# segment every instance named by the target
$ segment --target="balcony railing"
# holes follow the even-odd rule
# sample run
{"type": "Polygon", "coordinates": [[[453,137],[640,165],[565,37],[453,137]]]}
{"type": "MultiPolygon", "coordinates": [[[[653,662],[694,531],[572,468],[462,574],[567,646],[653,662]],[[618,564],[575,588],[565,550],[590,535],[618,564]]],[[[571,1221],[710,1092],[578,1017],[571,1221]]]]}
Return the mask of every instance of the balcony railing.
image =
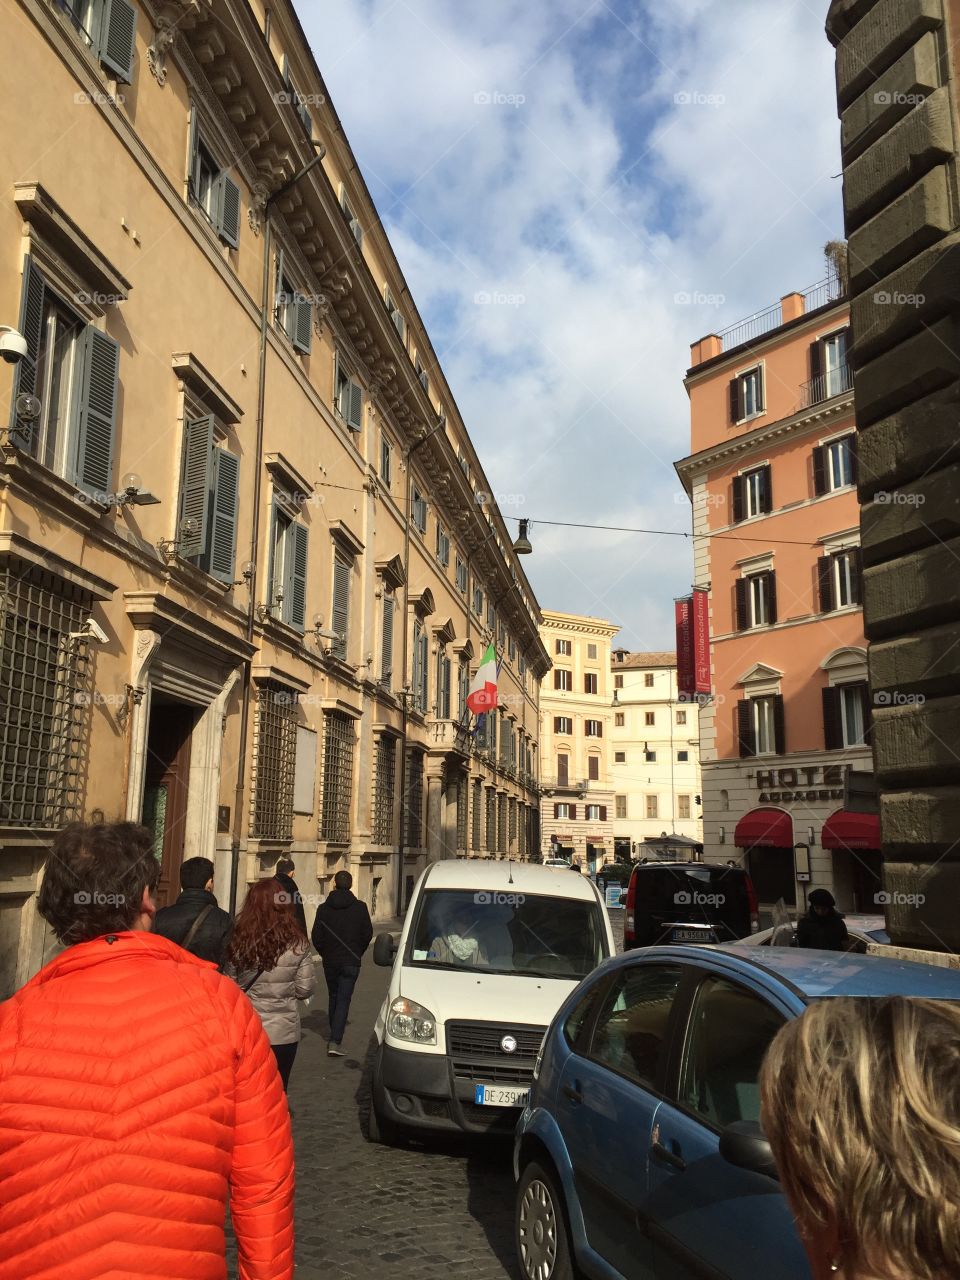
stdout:
{"type": "Polygon", "coordinates": [[[462,755],[468,755],[471,748],[471,734],[462,721],[443,719],[434,721],[429,730],[432,738],[430,750],[434,752],[456,752],[462,755]]]}
{"type": "MultiPolygon", "coordinates": [[[[755,339],[779,327],[783,322],[781,303],[778,302],[739,321],[718,333],[724,352],[729,351],[745,342],[755,339]]],[[[843,294],[841,283],[835,275],[799,292],[804,299],[804,312],[809,313],[829,303],[839,301],[843,294]]]]}
{"type": "Polygon", "coordinates": [[[544,777],[541,782],[542,790],[547,791],[553,791],[561,793],[587,792],[589,785],[588,780],[565,779],[561,780],[555,777],[544,777]]]}
{"type": "Polygon", "coordinates": [[[853,376],[851,367],[845,363],[835,368],[822,373],[801,386],[801,409],[810,407],[850,391],[853,386],[853,376]]]}

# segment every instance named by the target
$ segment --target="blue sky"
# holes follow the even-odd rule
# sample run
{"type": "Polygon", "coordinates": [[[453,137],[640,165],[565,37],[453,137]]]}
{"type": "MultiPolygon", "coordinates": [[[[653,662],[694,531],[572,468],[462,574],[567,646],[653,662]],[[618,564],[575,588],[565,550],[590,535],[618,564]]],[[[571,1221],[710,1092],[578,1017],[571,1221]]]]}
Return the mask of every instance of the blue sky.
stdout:
{"type": "Polygon", "coordinates": [[[822,30],[827,5],[778,0],[619,0],[326,0],[301,4],[301,16],[333,99],[503,512],[531,518],[535,553],[524,562],[542,606],[608,617],[623,627],[619,642],[632,649],[673,648],[673,598],[690,588],[692,557],[689,540],[557,528],[537,522],[549,519],[688,531],[691,515],[672,465],[689,450],[688,404],[682,384],[692,341],[823,277],[822,244],[843,232],[832,52],[822,30]]]}

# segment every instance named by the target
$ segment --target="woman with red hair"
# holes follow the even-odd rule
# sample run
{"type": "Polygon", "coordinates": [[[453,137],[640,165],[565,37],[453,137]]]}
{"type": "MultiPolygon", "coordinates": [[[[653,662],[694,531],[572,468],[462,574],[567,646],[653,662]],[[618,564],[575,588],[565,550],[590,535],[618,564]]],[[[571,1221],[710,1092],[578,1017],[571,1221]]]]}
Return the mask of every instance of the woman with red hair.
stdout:
{"type": "Polygon", "coordinates": [[[301,1035],[299,1003],[314,994],[315,970],[308,940],[294,913],[290,898],[279,881],[272,878],[259,881],[251,887],[236,921],[226,955],[224,972],[234,978],[247,995],[260,1017],[276,1058],[283,1085],[286,1090],[301,1035]]]}

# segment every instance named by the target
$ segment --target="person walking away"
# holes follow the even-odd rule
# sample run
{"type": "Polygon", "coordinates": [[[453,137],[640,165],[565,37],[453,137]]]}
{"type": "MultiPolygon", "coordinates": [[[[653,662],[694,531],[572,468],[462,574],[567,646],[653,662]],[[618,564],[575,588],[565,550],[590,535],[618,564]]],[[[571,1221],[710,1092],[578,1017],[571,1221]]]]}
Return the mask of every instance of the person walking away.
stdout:
{"type": "Polygon", "coordinates": [[[308,934],[302,895],[293,877],[295,865],[292,859],[284,857],[278,860],[275,870],[274,875],[286,892],[290,894],[291,899],[294,909],[294,913],[305,936],[308,934]]]}
{"type": "Polygon", "coordinates": [[[157,911],[153,924],[153,932],[174,942],[200,958],[221,966],[232,926],[231,916],[219,907],[213,892],[214,863],[205,857],[194,857],[183,862],[180,871],[181,892],[175,903],[157,911]]]}
{"type": "Polygon", "coordinates": [[[261,1021],[275,1056],[283,1087],[286,1091],[301,1036],[300,1004],[312,996],[315,985],[315,969],[307,938],[299,926],[289,896],[275,877],[259,881],[252,886],[238,915],[226,955],[224,970],[248,996],[261,1021]]]}
{"type": "Polygon", "coordinates": [[[809,1259],[813,1280],[953,1280],[960,1275],[960,1096],[955,1079],[960,1058],[960,1007],[953,1001],[888,996],[880,998],[842,997],[814,1001],[801,1016],[785,1023],[774,1039],[760,1070],[760,1120],[771,1146],[780,1181],[809,1259]]]}
{"type": "Polygon", "coordinates": [[[373,936],[373,928],[367,906],[352,894],[353,877],[346,871],[338,871],[334,878],[335,887],[318,909],[312,932],[312,941],[322,960],[329,996],[330,1038],[327,1051],[329,1056],[343,1057],[342,1043],[354,987],[359,976],[362,958],[373,936]]]}
{"type": "Polygon", "coordinates": [[[809,894],[809,910],[797,923],[797,947],[825,950],[842,951],[847,950],[849,939],[847,929],[842,916],[835,908],[835,900],[828,890],[817,888],[809,894]]]}
{"type": "Polygon", "coordinates": [[[275,1060],[259,1019],[237,986],[209,964],[151,930],[160,871],[149,831],[131,822],[68,826],[53,839],[37,901],[38,910],[65,948],[0,1008],[0,1280],[159,1274],[202,1280],[222,1280],[226,1273],[224,1220],[228,1198],[241,1280],[293,1280],[293,1151],[289,1117],[275,1060]]]}

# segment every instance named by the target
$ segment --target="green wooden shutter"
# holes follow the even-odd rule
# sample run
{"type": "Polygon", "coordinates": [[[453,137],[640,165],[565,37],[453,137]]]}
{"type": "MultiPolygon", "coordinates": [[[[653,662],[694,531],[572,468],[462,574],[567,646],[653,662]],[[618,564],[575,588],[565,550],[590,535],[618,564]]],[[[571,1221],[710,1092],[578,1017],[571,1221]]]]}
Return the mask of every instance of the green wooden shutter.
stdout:
{"type": "Polygon", "coordinates": [[[414,705],[419,708],[420,680],[420,644],[421,624],[417,619],[414,623],[413,634],[413,647],[412,654],[413,658],[412,681],[412,687],[414,695],[414,705]]]}
{"type": "Polygon", "coordinates": [[[99,57],[104,66],[113,71],[118,79],[127,83],[131,83],[135,50],[136,12],[129,0],[106,0],[101,24],[99,57]]]}
{"type": "Polygon", "coordinates": [[[209,572],[221,581],[231,584],[234,580],[237,525],[239,501],[239,458],[224,449],[213,450],[215,462],[213,514],[210,541],[210,561],[209,572]]]}
{"type": "Polygon", "coordinates": [[[280,324],[280,308],[285,298],[283,286],[284,256],[282,249],[278,249],[276,259],[276,268],[274,298],[274,317],[276,323],[280,324]]]}
{"type": "Polygon", "coordinates": [[[333,599],[331,629],[344,638],[333,642],[333,652],[342,659],[346,657],[349,616],[350,584],[350,562],[338,554],[335,554],[333,576],[333,599]]]}
{"type": "Polygon", "coordinates": [[[362,388],[355,380],[351,379],[347,382],[346,391],[347,403],[345,416],[348,426],[352,429],[358,431],[362,429],[362,417],[363,399],[362,388]]]}
{"type": "Polygon", "coordinates": [[[268,522],[268,535],[269,545],[268,568],[266,600],[268,608],[272,610],[275,602],[276,590],[275,578],[276,574],[276,543],[279,509],[275,498],[271,498],[268,522]]]}
{"type": "Polygon", "coordinates": [[[46,282],[30,256],[26,255],[24,259],[19,328],[27,342],[28,352],[15,369],[10,425],[10,440],[17,448],[32,452],[33,429],[32,424],[18,423],[16,416],[16,399],[19,394],[37,395],[37,370],[43,339],[43,315],[45,302],[46,282]]]}
{"type": "Polygon", "coordinates": [[[239,247],[239,241],[241,210],[241,195],[239,186],[226,174],[221,174],[220,215],[218,231],[222,238],[235,249],[239,247]]]}
{"type": "Polygon", "coordinates": [[[186,421],[184,433],[181,497],[178,527],[179,552],[185,559],[201,556],[207,545],[209,495],[213,479],[212,474],[214,431],[214,419],[212,415],[186,421]],[[195,520],[196,532],[190,535],[182,531],[185,520],[195,520]]]}
{"type": "Polygon", "coordinates": [[[420,661],[420,678],[421,682],[420,699],[420,708],[425,713],[429,705],[429,640],[427,634],[424,630],[420,637],[421,656],[420,661]]]}
{"type": "Polygon", "coordinates": [[[307,573],[308,531],[306,525],[297,522],[291,526],[292,548],[289,581],[285,595],[285,620],[298,629],[303,630],[305,626],[307,573]]]}
{"type": "Polygon", "coordinates": [[[333,403],[335,410],[343,416],[343,408],[339,394],[340,384],[340,363],[339,352],[335,349],[334,356],[333,403]]]}
{"type": "Polygon", "coordinates": [[[383,598],[383,616],[380,685],[386,689],[391,689],[393,658],[394,596],[384,589],[383,598]]]}
{"type": "Polygon", "coordinates": [[[295,301],[294,331],[292,338],[294,348],[308,354],[311,350],[312,332],[312,310],[310,302],[307,298],[298,296],[295,301]]]}
{"type": "Polygon", "coordinates": [[[119,345],[115,340],[89,325],[82,337],[82,387],[77,420],[77,443],[73,481],[87,492],[106,496],[110,492],[112,480],[119,356],[119,345]]]}

